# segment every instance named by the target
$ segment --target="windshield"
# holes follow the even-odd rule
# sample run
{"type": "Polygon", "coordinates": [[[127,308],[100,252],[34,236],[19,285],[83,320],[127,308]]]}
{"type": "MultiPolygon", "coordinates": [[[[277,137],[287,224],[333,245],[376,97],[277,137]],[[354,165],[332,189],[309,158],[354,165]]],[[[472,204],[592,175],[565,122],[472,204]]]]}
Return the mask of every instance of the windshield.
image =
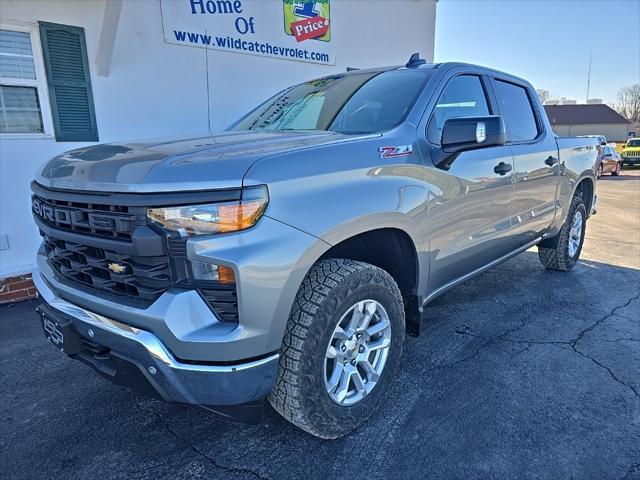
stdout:
{"type": "Polygon", "coordinates": [[[375,133],[393,128],[403,120],[411,108],[432,70],[426,69],[414,70],[392,70],[380,72],[367,72],[345,75],[339,75],[306,82],[289,88],[277,94],[244,117],[229,129],[233,130],[328,130],[344,133],[375,133]]]}
{"type": "Polygon", "coordinates": [[[640,139],[635,139],[637,140],[629,140],[627,143],[627,147],[640,147],[640,139]]]}

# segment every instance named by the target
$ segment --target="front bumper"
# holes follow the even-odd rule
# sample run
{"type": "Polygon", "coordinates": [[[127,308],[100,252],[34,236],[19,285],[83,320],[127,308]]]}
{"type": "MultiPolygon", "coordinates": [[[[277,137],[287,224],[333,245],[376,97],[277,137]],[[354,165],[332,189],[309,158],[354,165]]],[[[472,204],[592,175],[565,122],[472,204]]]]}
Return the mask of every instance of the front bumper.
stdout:
{"type": "Polygon", "coordinates": [[[640,156],[635,156],[631,157],[622,157],[622,164],[625,165],[640,165],[640,156]]]}
{"type": "Polygon", "coordinates": [[[108,298],[95,295],[60,279],[52,269],[42,249],[37,256],[33,277],[38,286],[45,283],[59,297],[73,304],[109,318],[153,334],[177,360],[186,363],[239,363],[248,358],[267,356],[280,349],[286,325],[296,293],[308,269],[328,248],[327,243],[266,216],[253,229],[216,236],[190,239],[187,243],[188,259],[231,267],[235,272],[239,318],[239,323],[221,321],[196,290],[171,287],[147,308],[138,308],[117,301],[117,297],[108,298]]]}
{"type": "Polygon", "coordinates": [[[278,353],[254,360],[230,364],[183,363],[177,360],[160,340],[152,333],[120,322],[68,302],[56,295],[48,286],[40,275],[36,273],[34,281],[43,302],[41,313],[66,326],[79,336],[75,339],[83,345],[70,352],[70,356],[90,365],[99,373],[117,383],[126,385],[169,402],[191,405],[224,416],[251,422],[255,416],[251,414],[246,418],[239,418],[239,412],[248,412],[251,407],[260,405],[260,401],[270,392],[275,381],[278,364],[278,353]],[[232,405],[243,405],[239,410],[218,408],[232,405]]]}

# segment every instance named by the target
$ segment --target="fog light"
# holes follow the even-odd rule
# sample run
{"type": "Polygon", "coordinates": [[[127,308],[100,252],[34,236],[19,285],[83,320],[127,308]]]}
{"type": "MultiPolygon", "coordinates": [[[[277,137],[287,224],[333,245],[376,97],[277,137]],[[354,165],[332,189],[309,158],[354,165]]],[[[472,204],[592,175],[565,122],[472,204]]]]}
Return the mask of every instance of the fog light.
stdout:
{"type": "Polygon", "coordinates": [[[191,267],[194,280],[211,281],[216,281],[225,284],[231,284],[235,283],[235,275],[233,270],[229,267],[206,262],[191,261],[191,267]]]}

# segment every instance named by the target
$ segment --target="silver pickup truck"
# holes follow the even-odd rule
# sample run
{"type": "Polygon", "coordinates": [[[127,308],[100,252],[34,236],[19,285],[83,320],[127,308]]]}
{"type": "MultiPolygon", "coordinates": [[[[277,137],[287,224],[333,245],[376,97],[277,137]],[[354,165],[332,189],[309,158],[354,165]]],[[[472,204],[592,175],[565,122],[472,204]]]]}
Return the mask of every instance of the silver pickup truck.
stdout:
{"type": "Polygon", "coordinates": [[[405,333],[418,334],[424,308],[434,298],[463,281],[535,245],[544,268],[570,271],[580,256],[587,218],[595,209],[595,139],[558,139],[553,132],[532,86],[520,78],[478,66],[453,63],[427,64],[414,55],[406,65],[341,73],[303,83],[281,91],[221,133],[197,138],[102,144],[66,152],[45,164],[32,183],[34,217],[43,239],[33,277],[43,303],[39,307],[45,335],[66,354],[91,366],[102,376],[164,400],[187,405],[234,420],[257,421],[267,399],[281,415],[310,434],[336,439],[359,426],[380,406],[400,366],[405,333]]]}

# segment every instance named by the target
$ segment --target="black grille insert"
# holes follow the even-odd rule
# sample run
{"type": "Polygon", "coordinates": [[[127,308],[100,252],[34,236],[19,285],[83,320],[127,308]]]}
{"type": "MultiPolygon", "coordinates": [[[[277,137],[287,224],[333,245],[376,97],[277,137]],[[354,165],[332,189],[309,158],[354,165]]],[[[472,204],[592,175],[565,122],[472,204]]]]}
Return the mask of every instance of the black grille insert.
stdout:
{"type": "Polygon", "coordinates": [[[32,198],[32,209],[35,215],[48,226],[65,231],[118,240],[131,241],[132,234],[137,226],[147,224],[145,208],[108,204],[88,203],[66,200],[45,199],[35,194],[32,198]]]}
{"type": "Polygon", "coordinates": [[[170,270],[166,256],[131,256],[118,253],[111,250],[84,245],[44,235],[45,249],[49,263],[56,273],[68,281],[75,282],[87,287],[112,294],[133,297],[146,304],[150,304],[171,286],[171,279],[170,270]]]}

